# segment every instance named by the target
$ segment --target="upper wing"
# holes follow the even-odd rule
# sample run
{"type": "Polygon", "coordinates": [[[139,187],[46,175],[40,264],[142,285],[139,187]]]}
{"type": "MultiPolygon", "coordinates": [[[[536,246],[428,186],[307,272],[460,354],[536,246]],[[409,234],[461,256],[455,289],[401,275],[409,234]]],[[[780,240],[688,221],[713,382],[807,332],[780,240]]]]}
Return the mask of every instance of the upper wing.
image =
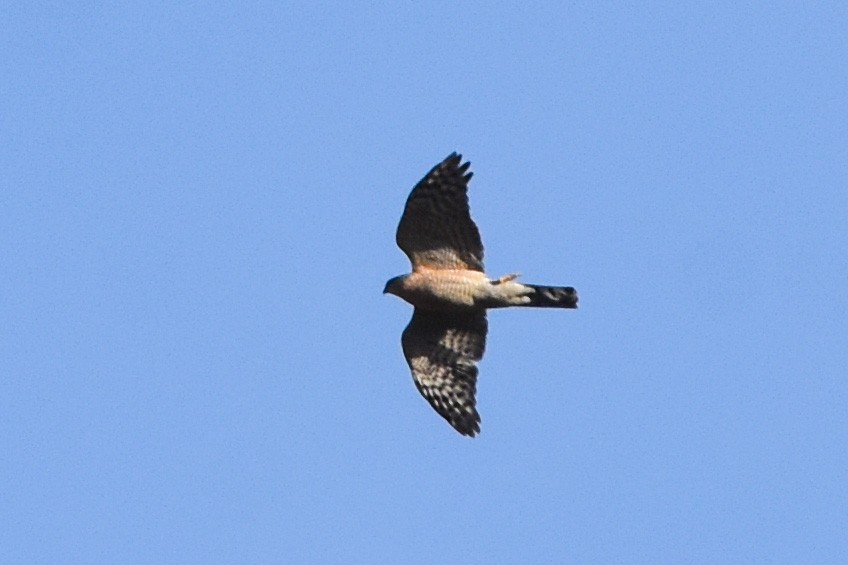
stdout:
{"type": "Polygon", "coordinates": [[[487,331],[486,311],[443,314],[416,309],[410,322],[402,336],[402,349],[412,372],[416,387],[433,408],[461,434],[473,437],[480,429],[480,417],[476,409],[476,383],[478,371],[475,363],[483,357],[487,331]]]}
{"type": "Polygon", "coordinates": [[[466,269],[483,271],[483,247],[478,228],[470,217],[467,193],[467,184],[473,173],[467,172],[470,162],[460,165],[461,156],[453,153],[431,170],[413,189],[406,202],[405,209],[397,230],[396,243],[407,254],[414,268],[421,266],[442,269],[466,269]]]}

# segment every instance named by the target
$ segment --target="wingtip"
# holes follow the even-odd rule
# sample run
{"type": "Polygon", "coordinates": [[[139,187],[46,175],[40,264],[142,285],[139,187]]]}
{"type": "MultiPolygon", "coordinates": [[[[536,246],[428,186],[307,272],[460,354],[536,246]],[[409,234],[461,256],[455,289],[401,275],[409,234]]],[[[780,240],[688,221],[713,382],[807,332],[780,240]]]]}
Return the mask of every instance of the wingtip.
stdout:
{"type": "Polygon", "coordinates": [[[480,422],[481,422],[479,414],[475,410],[472,418],[453,421],[449,420],[449,422],[454,429],[460,434],[464,436],[473,438],[480,433],[480,422]]]}
{"type": "Polygon", "coordinates": [[[455,167],[465,180],[467,183],[472,177],[474,172],[469,172],[468,170],[471,164],[469,161],[462,162],[462,154],[454,151],[442,161],[441,166],[445,166],[447,165],[455,167]]]}
{"type": "Polygon", "coordinates": [[[454,151],[447,156],[442,162],[444,164],[451,164],[458,167],[462,159],[462,155],[458,152],[454,151]]]}

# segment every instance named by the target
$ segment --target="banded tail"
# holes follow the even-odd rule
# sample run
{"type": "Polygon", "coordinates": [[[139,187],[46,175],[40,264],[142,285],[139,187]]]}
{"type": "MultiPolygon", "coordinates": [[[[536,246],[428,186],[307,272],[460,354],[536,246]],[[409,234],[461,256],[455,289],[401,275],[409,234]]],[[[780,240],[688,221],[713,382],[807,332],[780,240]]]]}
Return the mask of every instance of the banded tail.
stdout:
{"type": "Polygon", "coordinates": [[[576,290],[572,287],[558,287],[527,284],[522,285],[531,288],[534,292],[528,295],[531,301],[521,306],[536,307],[565,308],[578,308],[578,296],[576,290]]]}

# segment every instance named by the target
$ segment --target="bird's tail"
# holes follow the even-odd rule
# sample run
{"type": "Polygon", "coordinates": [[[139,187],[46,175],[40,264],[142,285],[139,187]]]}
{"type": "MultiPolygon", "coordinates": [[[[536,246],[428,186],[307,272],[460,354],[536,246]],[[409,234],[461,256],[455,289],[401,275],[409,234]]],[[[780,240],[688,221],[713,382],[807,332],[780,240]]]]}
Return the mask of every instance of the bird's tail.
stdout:
{"type": "Polygon", "coordinates": [[[523,306],[534,307],[566,308],[578,308],[578,296],[576,290],[572,287],[558,287],[527,284],[522,285],[528,287],[534,291],[528,295],[530,302],[523,304],[523,306]]]}

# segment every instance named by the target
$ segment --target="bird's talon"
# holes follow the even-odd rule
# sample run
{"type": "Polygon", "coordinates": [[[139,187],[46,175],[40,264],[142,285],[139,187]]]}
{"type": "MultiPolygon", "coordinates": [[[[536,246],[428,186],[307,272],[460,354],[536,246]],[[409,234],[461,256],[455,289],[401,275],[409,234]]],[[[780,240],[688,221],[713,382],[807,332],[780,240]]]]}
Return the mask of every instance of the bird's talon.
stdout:
{"type": "Polygon", "coordinates": [[[512,281],[518,278],[521,275],[518,273],[510,273],[512,274],[505,275],[501,277],[498,279],[496,284],[501,284],[512,281]]]}

